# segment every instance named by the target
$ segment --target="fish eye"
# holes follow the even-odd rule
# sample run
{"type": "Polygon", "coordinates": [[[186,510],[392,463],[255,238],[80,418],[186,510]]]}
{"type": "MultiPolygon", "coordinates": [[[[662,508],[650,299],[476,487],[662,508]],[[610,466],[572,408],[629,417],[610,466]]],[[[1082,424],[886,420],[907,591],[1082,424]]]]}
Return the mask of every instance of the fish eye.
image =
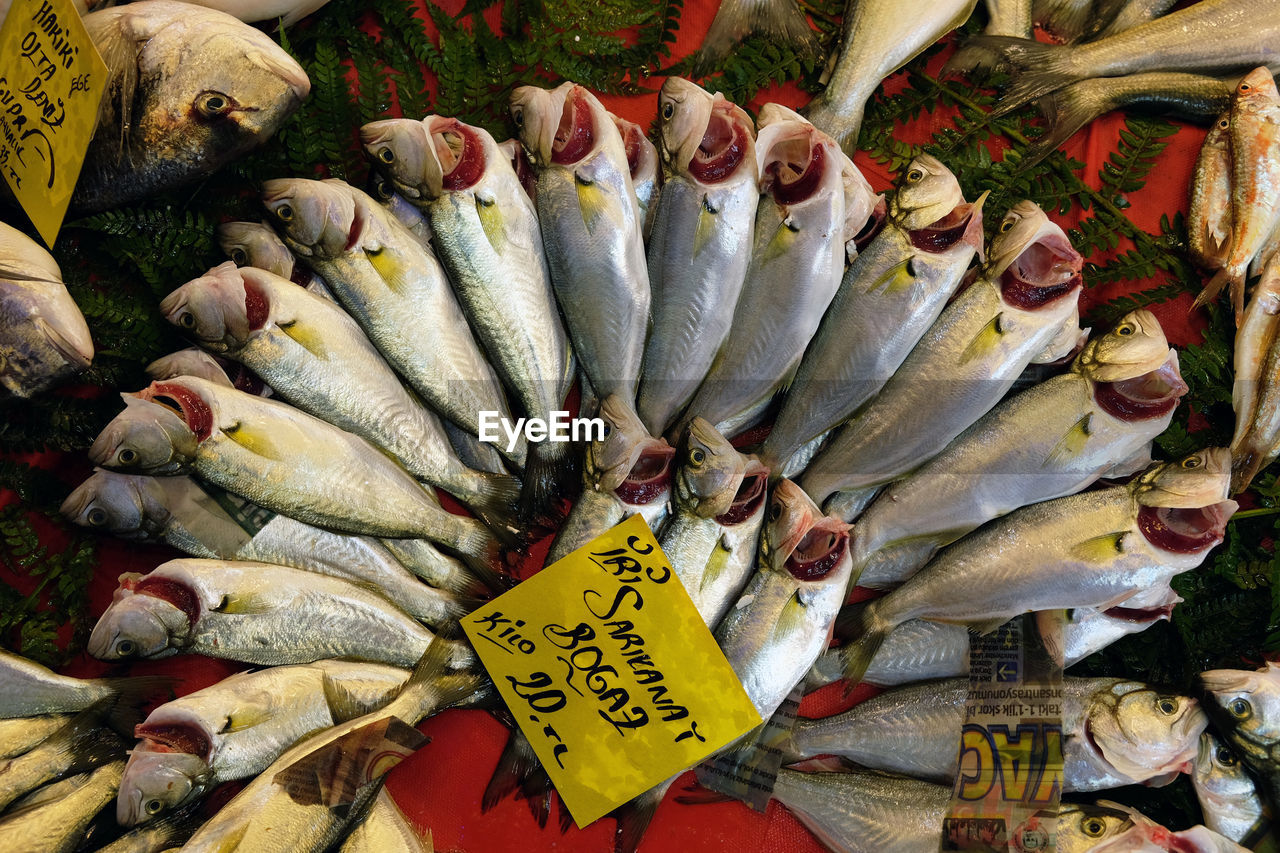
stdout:
{"type": "Polygon", "coordinates": [[[137,460],[138,453],[130,448],[124,448],[118,452],[117,458],[120,463],[126,465],[133,465],[137,460]]]}
{"type": "Polygon", "coordinates": [[[999,233],[1005,233],[1012,229],[1015,223],[1014,219],[1011,218],[1003,220],[999,227],[999,233]]]}
{"type": "Polygon", "coordinates": [[[1235,767],[1239,762],[1237,756],[1230,750],[1224,747],[1219,747],[1215,754],[1215,761],[1219,764],[1226,767],[1235,767]]]}
{"type": "Polygon", "coordinates": [[[144,808],[148,815],[158,815],[163,809],[163,803],[158,799],[150,799],[145,802],[144,808]]]}
{"type": "Polygon", "coordinates": [[[602,435],[604,438],[608,438],[612,434],[613,430],[611,425],[606,421],[603,426],[602,435]]]}
{"type": "Polygon", "coordinates": [[[178,318],[178,325],[185,329],[190,330],[195,328],[196,324],[196,318],[189,312],[182,312],[178,318]]]}
{"type": "Polygon", "coordinates": [[[393,151],[389,148],[383,147],[378,153],[378,157],[383,163],[390,164],[395,162],[395,156],[393,151]]]}
{"type": "Polygon", "coordinates": [[[1125,337],[1132,336],[1136,330],[1132,324],[1127,323],[1120,326],[1116,329],[1116,333],[1118,336],[1125,337]]]}
{"type": "Polygon", "coordinates": [[[99,507],[94,507],[86,514],[86,520],[91,526],[100,527],[106,524],[108,519],[106,511],[99,507]]]}
{"type": "Polygon", "coordinates": [[[674,114],[674,105],[668,101],[662,105],[662,117],[666,120],[670,120],[674,114]]]}
{"type": "Polygon", "coordinates": [[[1250,90],[1251,86],[1247,82],[1243,82],[1239,84],[1238,90],[1241,92],[1245,92],[1250,90]]]}
{"type": "Polygon", "coordinates": [[[524,124],[523,119],[523,110],[519,108],[513,108],[511,112],[512,121],[518,129],[523,127],[524,124]]]}
{"type": "Polygon", "coordinates": [[[248,262],[248,256],[244,249],[237,247],[232,250],[230,254],[231,260],[238,266],[245,266],[248,262]]]}
{"type": "Polygon", "coordinates": [[[1229,703],[1227,707],[1232,716],[1239,720],[1247,720],[1252,714],[1252,709],[1251,705],[1246,699],[1240,698],[1236,698],[1229,703]]]}
{"type": "Polygon", "coordinates": [[[137,651],[136,643],[128,639],[117,642],[116,649],[117,654],[124,657],[128,657],[134,655],[137,651]]]}
{"type": "Polygon", "coordinates": [[[769,513],[770,521],[776,521],[782,516],[782,505],[781,501],[776,500],[771,504],[769,513]]]}
{"type": "Polygon", "coordinates": [[[1224,119],[1218,123],[1218,127],[1221,129],[1228,129],[1230,125],[1229,119],[1224,119]]]}
{"type": "Polygon", "coordinates": [[[1191,456],[1181,461],[1181,467],[1185,469],[1192,469],[1199,468],[1203,464],[1201,458],[1198,456],[1191,456]]]}
{"type": "Polygon", "coordinates": [[[1157,703],[1157,709],[1163,714],[1167,716],[1172,716],[1177,712],[1180,704],[1176,698],[1170,697],[1161,697],[1157,703]]]}
{"type": "Polygon", "coordinates": [[[294,212],[292,207],[287,204],[283,204],[275,209],[274,213],[281,221],[288,222],[294,218],[294,212]]]}
{"type": "Polygon", "coordinates": [[[197,97],[196,107],[204,115],[212,117],[224,114],[230,110],[231,104],[229,97],[217,92],[206,92],[197,97]]]}
{"type": "Polygon", "coordinates": [[[706,454],[702,449],[694,447],[689,454],[689,459],[692,465],[697,466],[701,465],[705,460],[706,454]]]}
{"type": "Polygon", "coordinates": [[[909,171],[906,177],[906,181],[909,183],[915,183],[921,181],[924,177],[924,173],[922,169],[916,168],[909,171]]]}
{"type": "Polygon", "coordinates": [[[1104,834],[1106,826],[1102,819],[1095,817],[1084,818],[1081,824],[1081,828],[1085,835],[1089,837],[1096,838],[1100,837],[1104,834]]]}

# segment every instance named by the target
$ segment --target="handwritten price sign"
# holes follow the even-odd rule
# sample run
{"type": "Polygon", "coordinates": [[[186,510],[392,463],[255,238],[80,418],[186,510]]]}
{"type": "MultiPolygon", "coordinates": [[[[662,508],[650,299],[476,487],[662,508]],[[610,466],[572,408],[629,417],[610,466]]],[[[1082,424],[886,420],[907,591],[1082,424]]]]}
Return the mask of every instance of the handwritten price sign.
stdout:
{"type": "Polygon", "coordinates": [[[462,625],[579,826],[584,826],[724,746],[761,723],[758,715],[643,519],[636,515],[463,619],[462,625]]]}

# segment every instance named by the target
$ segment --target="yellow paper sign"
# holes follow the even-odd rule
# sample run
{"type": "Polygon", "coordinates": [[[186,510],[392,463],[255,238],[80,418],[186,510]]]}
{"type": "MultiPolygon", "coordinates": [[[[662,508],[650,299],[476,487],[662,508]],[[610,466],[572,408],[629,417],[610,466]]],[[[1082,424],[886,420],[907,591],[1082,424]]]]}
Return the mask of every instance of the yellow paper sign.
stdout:
{"type": "Polygon", "coordinates": [[[641,516],[634,516],[466,617],[462,623],[481,659],[579,826],[584,826],[704,758],[761,723],[757,712],[641,516]]]}
{"type": "Polygon", "coordinates": [[[107,86],[107,69],[89,37],[71,0],[14,0],[0,30],[0,173],[47,245],[53,245],[75,187],[90,139],[94,132],[99,104],[107,86]]]}

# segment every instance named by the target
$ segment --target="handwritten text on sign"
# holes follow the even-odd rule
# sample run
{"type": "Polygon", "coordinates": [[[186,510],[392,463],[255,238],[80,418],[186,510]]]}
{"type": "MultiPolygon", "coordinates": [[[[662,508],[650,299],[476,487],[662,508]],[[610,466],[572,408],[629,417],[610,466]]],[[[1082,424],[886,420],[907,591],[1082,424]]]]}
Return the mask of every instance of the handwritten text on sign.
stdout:
{"type": "Polygon", "coordinates": [[[760,718],[642,518],[636,515],[463,619],[464,629],[579,826],[583,826],[704,758],[759,724],[760,718]]]}
{"type": "Polygon", "coordinates": [[[0,173],[47,244],[53,245],[77,181],[89,141],[93,136],[99,104],[107,83],[107,71],[70,0],[14,0],[0,30],[0,173]]]}

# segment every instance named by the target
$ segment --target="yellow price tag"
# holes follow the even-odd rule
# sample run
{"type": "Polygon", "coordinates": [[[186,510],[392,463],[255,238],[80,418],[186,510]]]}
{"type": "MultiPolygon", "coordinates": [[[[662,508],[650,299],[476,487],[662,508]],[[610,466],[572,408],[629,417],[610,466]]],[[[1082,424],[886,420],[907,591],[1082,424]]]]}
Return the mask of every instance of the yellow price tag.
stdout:
{"type": "Polygon", "coordinates": [[[107,68],[91,41],[72,0],[14,0],[0,30],[0,173],[47,245],[53,246],[77,181],[96,124],[98,109],[108,81],[107,68]]]}
{"type": "Polygon", "coordinates": [[[584,826],[702,759],[761,724],[757,712],[642,517],[634,516],[466,617],[461,624],[579,826],[584,826]]]}

